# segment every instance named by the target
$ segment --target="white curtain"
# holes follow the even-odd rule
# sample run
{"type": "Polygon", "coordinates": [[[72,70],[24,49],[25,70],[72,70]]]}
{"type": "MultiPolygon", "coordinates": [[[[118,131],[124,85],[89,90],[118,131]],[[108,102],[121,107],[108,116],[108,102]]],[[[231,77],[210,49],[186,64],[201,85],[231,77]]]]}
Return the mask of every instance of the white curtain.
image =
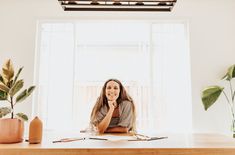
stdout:
{"type": "Polygon", "coordinates": [[[34,113],[42,117],[45,125],[45,129],[60,130],[66,130],[75,129],[80,130],[88,127],[89,120],[91,111],[105,81],[110,78],[116,78],[121,81],[135,102],[137,111],[137,129],[140,131],[163,132],[190,132],[191,128],[191,99],[190,76],[190,64],[186,28],[186,24],[182,23],[159,23],[143,22],[139,23],[133,22],[106,22],[102,23],[90,22],[64,23],[42,23],[39,30],[40,34],[39,45],[36,68],[37,69],[36,82],[39,88],[35,96],[35,104],[34,113]]]}

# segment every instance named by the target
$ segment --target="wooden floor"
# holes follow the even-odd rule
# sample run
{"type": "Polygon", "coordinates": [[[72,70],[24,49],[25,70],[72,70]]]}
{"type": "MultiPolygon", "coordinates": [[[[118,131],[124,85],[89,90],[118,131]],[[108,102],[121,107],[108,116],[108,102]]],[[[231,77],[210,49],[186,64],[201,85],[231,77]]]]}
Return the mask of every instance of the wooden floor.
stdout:
{"type": "Polygon", "coordinates": [[[165,139],[150,141],[115,141],[93,140],[83,140],[71,142],[61,143],[52,143],[52,140],[56,140],[48,137],[44,137],[42,144],[28,144],[27,142],[12,144],[0,144],[0,155],[59,155],[73,155],[77,154],[82,155],[235,155],[235,140],[231,137],[226,136],[222,135],[206,134],[196,134],[192,135],[167,135],[169,138],[165,139]]]}

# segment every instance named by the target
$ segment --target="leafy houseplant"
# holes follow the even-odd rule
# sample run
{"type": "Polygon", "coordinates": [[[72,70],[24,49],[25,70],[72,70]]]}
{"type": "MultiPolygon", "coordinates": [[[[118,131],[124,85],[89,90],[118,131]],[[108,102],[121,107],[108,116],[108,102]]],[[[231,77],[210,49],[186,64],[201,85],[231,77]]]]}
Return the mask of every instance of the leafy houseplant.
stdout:
{"type": "Polygon", "coordinates": [[[222,93],[223,93],[230,108],[231,112],[232,120],[232,124],[231,128],[233,132],[233,136],[235,139],[235,105],[234,101],[235,95],[235,90],[233,89],[232,82],[233,78],[235,78],[235,65],[232,65],[232,66],[228,68],[227,72],[223,78],[222,79],[222,80],[226,80],[229,84],[229,94],[224,91],[224,87],[216,86],[212,86],[205,88],[202,92],[202,100],[205,110],[206,110],[214,104],[222,93]]]}
{"type": "Polygon", "coordinates": [[[23,121],[27,121],[28,119],[27,115],[23,113],[19,113],[15,114],[15,105],[24,100],[32,93],[36,86],[32,86],[20,92],[19,92],[23,87],[24,83],[23,79],[18,80],[18,78],[20,74],[23,69],[23,67],[21,67],[15,75],[13,65],[10,59],[4,63],[4,64],[2,68],[2,72],[0,74],[0,100],[9,102],[9,106],[3,107],[0,108],[0,118],[1,118],[9,114],[11,114],[11,115],[10,119],[0,119],[0,143],[3,142],[3,143],[20,142],[19,137],[15,136],[17,140],[12,140],[7,139],[10,137],[5,137],[9,134],[12,137],[14,137],[12,132],[5,130],[16,130],[14,129],[8,129],[8,126],[11,127],[15,126],[21,128],[22,128],[23,121]],[[12,121],[17,122],[22,124],[20,125],[11,125],[10,121],[12,121]]]}

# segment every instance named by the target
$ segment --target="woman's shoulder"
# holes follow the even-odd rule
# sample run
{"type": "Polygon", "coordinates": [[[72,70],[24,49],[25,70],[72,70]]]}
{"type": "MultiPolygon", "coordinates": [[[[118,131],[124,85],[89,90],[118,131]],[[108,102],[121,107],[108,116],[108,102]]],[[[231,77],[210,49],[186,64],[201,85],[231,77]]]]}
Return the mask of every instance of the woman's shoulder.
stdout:
{"type": "Polygon", "coordinates": [[[127,100],[123,100],[120,104],[120,106],[125,107],[130,107],[132,103],[130,102],[132,101],[127,100]]]}
{"type": "Polygon", "coordinates": [[[102,113],[107,113],[108,109],[106,105],[103,105],[100,109],[99,111],[102,113]]]}

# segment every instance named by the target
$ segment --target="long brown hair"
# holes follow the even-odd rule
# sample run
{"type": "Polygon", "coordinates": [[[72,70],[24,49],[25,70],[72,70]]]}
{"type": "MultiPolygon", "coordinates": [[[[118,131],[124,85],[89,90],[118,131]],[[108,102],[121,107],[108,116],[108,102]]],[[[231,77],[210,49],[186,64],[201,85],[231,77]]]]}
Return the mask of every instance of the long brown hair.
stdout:
{"type": "Polygon", "coordinates": [[[90,118],[91,122],[96,122],[97,114],[99,111],[103,106],[107,106],[108,109],[108,101],[105,93],[107,84],[108,82],[113,81],[119,84],[120,90],[119,96],[118,96],[117,100],[117,104],[119,104],[124,101],[128,101],[131,102],[132,106],[132,111],[133,115],[131,127],[131,131],[135,131],[136,129],[136,111],[133,99],[132,99],[126,91],[124,87],[120,81],[116,79],[110,79],[105,82],[99,97],[98,98],[92,110],[91,116],[90,118]]]}

